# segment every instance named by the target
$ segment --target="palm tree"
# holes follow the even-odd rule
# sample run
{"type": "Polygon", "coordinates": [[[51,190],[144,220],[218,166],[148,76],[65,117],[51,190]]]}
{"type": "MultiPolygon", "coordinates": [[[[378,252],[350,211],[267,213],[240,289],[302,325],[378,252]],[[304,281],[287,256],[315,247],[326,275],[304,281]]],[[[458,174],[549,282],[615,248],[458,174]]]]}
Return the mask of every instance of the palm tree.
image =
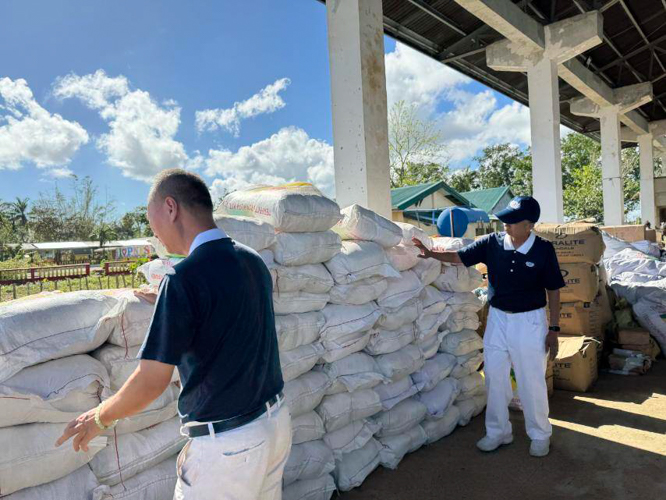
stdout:
{"type": "Polygon", "coordinates": [[[28,216],[29,198],[22,199],[17,197],[15,202],[9,203],[9,217],[12,223],[13,230],[16,228],[17,223],[22,227],[26,226],[28,222],[28,216]]]}

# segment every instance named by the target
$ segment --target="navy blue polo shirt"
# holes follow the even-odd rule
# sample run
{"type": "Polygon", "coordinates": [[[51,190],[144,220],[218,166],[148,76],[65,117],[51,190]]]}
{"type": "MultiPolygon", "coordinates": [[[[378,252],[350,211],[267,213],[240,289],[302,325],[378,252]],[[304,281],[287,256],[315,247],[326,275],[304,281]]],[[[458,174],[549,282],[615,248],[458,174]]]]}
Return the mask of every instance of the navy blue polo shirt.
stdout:
{"type": "Polygon", "coordinates": [[[481,263],[486,264],[488,271],[488,297],[491,306],[507,312],[525,312],[546,307],[546,290],[556,290],[564,287],[565,283],[562,277],[554,248],[552,243],[536,235],[531,248],[524,254],[515,249],[508,250],[504,248],[505,232],[489,234],[457,252],[464,265],[468,267],[481,263]]]}
{"type": "Polygon", "coordinates": [[[256,252],[228,238],[206,242],[196,248],[187,258],[174,266],[175,274],[165,276],[161,284],[153,318],[140,355],[142,359],[153,360],[177,366],[180,374],[182,389],[178,403],[182,423],[193,421],[205,422],[222,420],[246,414],[260,408],[283,389],[284,384],[280,365],[273,307],[271,276],[264,262],[256,252]]]}

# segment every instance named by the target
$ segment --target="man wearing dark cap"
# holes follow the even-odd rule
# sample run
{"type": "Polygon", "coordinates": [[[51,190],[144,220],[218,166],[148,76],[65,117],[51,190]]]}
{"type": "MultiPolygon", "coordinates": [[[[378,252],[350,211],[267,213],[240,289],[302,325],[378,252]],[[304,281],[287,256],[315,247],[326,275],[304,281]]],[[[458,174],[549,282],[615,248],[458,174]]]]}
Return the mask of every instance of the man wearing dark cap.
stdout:
{"type": "Polygon", "coordinates": [[[458,251],[437,252],[429,250],[418,240],[413,241],[420,248],[423,258],[434,258],[444,262],[469,266],[484,263],[488,270],[488,295],[490,310],[484,337],[484,369],[488,399],[486,413],[486,436],[476,444],[481,451],[492,451],[513,441],[512,428],[509,418],[508,405],[513,397],[509,372],[513,365],[524,414],[527,433],[531,440],[530,454],[538,458],[548,455],[552,430],[548,417],[549,409],[545,375],[548,350],[552,360],[556,357],[558,346],[560,289],[565,287],[554,248],[550,242],[531,232],[540,215],[539,203],[533,197],[515,197],[506,208],[495,215],[504,223],[505,232],[491,234],[458,251]],[[545,306],[549,304],[551,321],[549,327],[545,306]]]}

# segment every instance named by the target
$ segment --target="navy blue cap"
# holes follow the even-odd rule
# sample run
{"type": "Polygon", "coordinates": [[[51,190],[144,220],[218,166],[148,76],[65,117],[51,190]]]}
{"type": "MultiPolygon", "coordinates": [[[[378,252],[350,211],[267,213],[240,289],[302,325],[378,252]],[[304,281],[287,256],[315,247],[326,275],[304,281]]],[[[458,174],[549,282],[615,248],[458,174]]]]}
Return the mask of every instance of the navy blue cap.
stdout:
{"type": "Polygon", "coordinates": [[[540,207],[538,202],[531,196],[518,196],[511,201],[505,209],[495,214],[500,221],[507,224],[515,224],[526,220],[535,223],[539,220],[540,214],[540,207]]]}

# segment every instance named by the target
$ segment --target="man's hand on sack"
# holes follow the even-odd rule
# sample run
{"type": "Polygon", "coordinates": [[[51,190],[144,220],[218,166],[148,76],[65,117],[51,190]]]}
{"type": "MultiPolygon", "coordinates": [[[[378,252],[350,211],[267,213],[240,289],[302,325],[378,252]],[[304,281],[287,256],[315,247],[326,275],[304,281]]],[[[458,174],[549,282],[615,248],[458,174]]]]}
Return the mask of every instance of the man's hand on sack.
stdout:
{"type": "Polygon", "coordinates": [[[76,452],[81,451],[88,452],[88,443],[94,438],[104,433],[95,422],[95,417],[96,409],[92,409],[69,423],[63,434],[56,443],[57,448],[73,437],[73,448],[76,452]]]}
{"type": "Polygon", "coordinates": [[[155,292],[143,290],[135,290],[134,295],[139,298],[145,300],[151,304],[155,304],[157,299],[157,293],[155,292]]]}
{"type": "Polygon", "coordinates": [[[420,240],[416,238],[412,238],[412,241],[415,246],[421,251],[420,258],[424,258],[424,259],[432,257],[432,251],[427,248],[420,240]]]}

